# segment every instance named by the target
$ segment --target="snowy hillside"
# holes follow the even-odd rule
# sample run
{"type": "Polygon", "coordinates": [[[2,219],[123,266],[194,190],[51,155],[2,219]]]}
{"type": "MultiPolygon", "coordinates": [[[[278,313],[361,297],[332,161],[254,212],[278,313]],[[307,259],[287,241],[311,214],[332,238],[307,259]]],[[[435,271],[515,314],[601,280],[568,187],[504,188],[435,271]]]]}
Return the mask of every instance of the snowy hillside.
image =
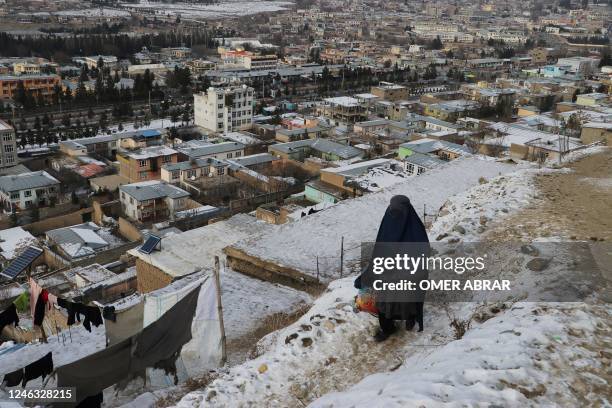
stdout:
{"type": "Polygon", "coordinates": [[[305,273],[316,275],[318,256],[321,275],[327,281],[340,278],[338,269],[341,240],[344,236],[344,258],[347,266],[359,260],[361,243],[374,240],[379,223],[391,197],[400,194],[407,195],[420,216],[425,210],[428,215],[435,215],[449,197],[463,192],[478,184],[483,177],[487,179],[515,171],[521,167],[514,164],[508,164],[476,157],[465,157],[451,162],[442,167],[412,178],[380,192],[369,194],[360,198],[343,201],[325,210],[294,222],[269,229],[262,233],[238,242],[234,246],[250,254],[283,265],[295,268],[305,273]]]}
{"type": "MultiPolygon", "coordinates": [[[[294,324],[271,334],[260,341],[257,358],[231,368],[204,389],[187,394],[176,406],[180,408],[250,406],[370,407],[375,400],[378,406],[454,406],[495,405],[519,407],[541,404],[547,406],[579,406],[596,402],[606,386],[606,368],[598,351],[607,340],[605,329],[611,313],[609,306],[580,303],[523,303],[514,299],[498,303],[456,303],[446,307],[436,304],[426,305],[424,333],[401,331],[382,343],[375,343],[371,337],[379,324],[372,315],[353,312],[353,277],[332,281],[328,291],[316,300],[313,308],[294,324]],[[471,327],[462,338],[450,325],[451,319],[461,322],[470,321],[471,327]]],[[[503,225],[504,220],[531,204],[538,194],[534,181],[536,175],[549,172],[564,173],[568,170],[528,169],[513,167],[513,171],[488,170],[489,176],[473,183],[448,199],[430,230],[430,239],[485,240],[492,225],[503,225]]],[[[332,219],[332,210],[343,213],[351,208],[359,210],[374,194],[351,206],[350,202],[338,205],[319,214],[319,222],[332,219]]],[[[554,277],[553,271],[540,272],[537,277],[526,269],[515,275],[537,288],[539,280],[554,277]]],[[[409,182],[395,190],[412,188],[412,193],[421,191],[409,182]]],[[[368,223],[352,215],[355,224],[368,223]]],[[[444,193],[433,193],[434,199],[442,199],[444,193]]],[[[313,234],[315,224],[305,226],[313,234]]],[[[413,194],[419,200],[430,196],[413,194]]],[[[439,174],[436,180],[445,184],[439,174]]],[[[454,189],[445,185],[447,193],[454,189]]]]}

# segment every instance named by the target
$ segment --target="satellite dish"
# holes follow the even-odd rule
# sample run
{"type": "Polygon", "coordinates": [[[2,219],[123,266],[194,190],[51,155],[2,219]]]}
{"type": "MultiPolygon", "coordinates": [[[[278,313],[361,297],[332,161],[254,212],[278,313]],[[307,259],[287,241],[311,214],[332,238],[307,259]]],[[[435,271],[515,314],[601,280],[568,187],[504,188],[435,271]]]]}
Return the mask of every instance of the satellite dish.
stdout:
{"type": "Polygon", "coordinates": [[[211,173],[208,174],[208,177],[211,178],[215,175],[211,172],[211,173]]]}

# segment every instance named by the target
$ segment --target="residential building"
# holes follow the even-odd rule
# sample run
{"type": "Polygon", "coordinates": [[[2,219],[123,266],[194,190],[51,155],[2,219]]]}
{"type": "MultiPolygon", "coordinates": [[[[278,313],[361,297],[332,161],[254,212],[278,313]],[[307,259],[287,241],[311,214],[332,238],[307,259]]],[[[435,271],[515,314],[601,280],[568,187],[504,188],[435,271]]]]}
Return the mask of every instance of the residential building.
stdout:
{"type": "Polygon", "coordinates": [[[117,151],[117,158],[120,166],[118,174],[132,182],[151,180],[159,180],[161,176],[161,169],[163,165],[178,162],[178,152],[175,150],[166,146],[154,146],[131,151],[125,150],[117,151]]]}
{"type": "Polygon", "coordinates": [[[23,61],[13,64],[13,72],[17,75],[36,75],[41,73],[41,65],[23,61]]]}
{"type": "Polygon", "coordinates": [[[458,157],[470,154],[469,149],[465,146],[442,140],[436,140],[423,138],[400,145],[398,155],[400,159],[405,159],[406,157],[416,153],[435,155],[439,158],[446,161],[452,160],[458,157]]]}
{"type": "Polygon", "coordinates": [[[119,187],[120,193],[120,200],[123,212],[128,217],[136,221],[142,222],[151,221],[161,221],[174,217],[175,213],[187,209],[189,193],[175,186],[159,180],[151,180],[142,182],[123,185],[119,187]]]}
{"type": "Polygon", "coordinates": [[[561,66],[565,66],[569,67],[569,72],[580,74],[587,76],[597,71],[600,60],[596,58],[573,56],[574,57],[559,58],[556,65],[561,66]]]}
{"type": "Polygon", "coordinates": [[[19,252],[30,245],[35,245],[38,241],[33,235],[26,231],[21,227],[15,227],[11,228],[0,230],[0,266],[4,267],[7,262],[12,260],[21,253],[19,252]]]}
{"type": "Polygon", "coordinates": [[[5,122],[0,119],[0,168],[8,167],[13,166],[17,164],[16,160],[17,152],[16,137],[14,128],[5,122]]]}
{"type": "Polygon", "coordinates": [[[585,106],[592,106],[603,105],[607,103],[608,101],[612,100],[612,97],[604,93],[589,93],[585,94],[577,95],[576,102],[574,102],[578,105],[585,106]]]}
{"type": "Polygon", "coordinates": [[[110,232],[103,229],[91,221],[86,223],[51,230],[46,232],[46,239],[48,243],[55,246],[55,250],[61,255],[69,260],[74,260],[95,255],[97,253],[111,248],[111,243],[119,241],[119,237],[114,237],[110,232]]]}
{"type": "Polygon", "coordinates": [[[230,159],[244,156],[245,145],[241,143],[232,141],[217,143],[212,143],[196,140],[183,143],[177,147],[178,152],[180,153],[181,161],[195,159],[215,158],[216,159],[230,159]]]}
{"type": "Polygon", "coordinates": [[[371,192],[375,192],[406,180],[406,174],[404,166],[400,163],[391,159],[376,159],[335,167],[322,169],[320,173],[320,179],[306,184],[305,189],[305,196],[307,200],[317,203],[324,202],[336,202],[340,199],[359,196],[371,192]]]}
{"type": "Polygon", "coordinates": [[[588,122],[582,125],[581,135],[580,136],[582,143],[587,144],[602,141],[608,146],[612,146],[612,123],[598,122],[588,122]]]}
{"type": "Polygon", "coordinates": [[[364,152],[354,147],[342,144],[326,139],[307,139],[293,142],[274,144],[269,147],[269,152],[275,156],[281,158],[302,161],[309,157],[318,157],[324,160],[331,161],[357,159],[363,157],[364,152]]]}
{"type": "Polygon", "coordinates": [[[180,183],[186,180],[195,180],[203,177],[207,177],[211,178],[221,176],[227,174],[229,165],[227,162],[213,158],[197,158],[186,161],[165,165],[162,167],[161,174],[161,180],[170,183],[180,183]]]}
{"type": "Polygon", "coordinates": [[[24,210],[33,206],[45,206],[57,201],[60,190],[60,182],[45,171],[38,171],[0,177],[0,200],[5,211],[13,212],[16,209],[24,210]]]}
{"type": "Polygon", "coordinates": [[[185,64],[194,76],[198,76],[203,75],[208,71],[212,70],[216,68],[216,63],[206,60],[200,59],[197,59],[189,61],[185,64]]]}
{"type": "Polygon", "coordinates": [[[168,48],[163,48],[160,50],[161,56],[172,59],[183,59],[187,58],[191,56],[192,52],[191,48],[185,47],[172,47],[168,48]]]}
{"type": "Polygon", "coordinates": [[[211,87],[205,92],[194,95],[194,124],[209,131],[216,132],[227,132],[250,129],[252,125],[254,97],[254,89],[245,85],[240,86],[220,88],[211,87]]]}
{"type": "Polygon", "coordinates": [[[280,142],[287,142],[306,139],[311,139],[320,138],[329,134],[332,128],[331,127],[317,126],[312,127],[307,127],[291,129],[287,129],[283,128],[276,131],[275,139],[280,142]]]}
{"type": "Polygon", "coordinates": [[[84,62],[89,69],[101,68],[97,66],[101,60],[102,61],[102,65],[107,68],[113,69],[118,66],[118,61],[117,57],[113,56],[99,55],[94,56],[89,56],[84,58],[84,62]]]}
{"type": "Polygon", "coordinates": [[[338,125],[343,124],[352,124],[366,119],[366,110],[356,98],[346,96],[326,98],[323,105],[319,107],[320,113],[329,118],[338,125]]]}
{"type": "Polygon", "coordinates": [[[386,82],[382,82],[377,86],[373,86],[370,93],[384,100],[391,101],[405,100],[409,98],[409,90],[407,87],[391,83],[386,82]]]}
{"type": "Polygon", "coordinates": [[[412,176],[419,175],[429,170],[439,167],[445,163],[445,161],[432,154],[428,154],[413,152],[412,154],[404,157],[403,161],[405,169],[407,174],[412,176]]]}
{"type": "Polygon", "coordinates": [[[53,95],[55,87],[60,85],[61,79],[59,75],[44,75],[22,75],[18,76],[8,75],[4,75],[0,76],[0,99],[13,99],[17,90],[21,82],[25,90],[31,93],[34,97],[48,99],[53,95]]]}
{"type": "Polygon", "coordinates": [[[134,77],[137,75],[144,75],[147,69],[151,75],[164,75],[170,70],[166,65],[159,63],[161,64],[150,64],[130,65],[127,70],[129,76],[134,77]]]}
{"type": "Polygon", "coordinates": [[[244,67],[250,70],[275,69],[278,67],[278,57],[274,54],[269,55],[248,55],[244,57],[244,67]]]}

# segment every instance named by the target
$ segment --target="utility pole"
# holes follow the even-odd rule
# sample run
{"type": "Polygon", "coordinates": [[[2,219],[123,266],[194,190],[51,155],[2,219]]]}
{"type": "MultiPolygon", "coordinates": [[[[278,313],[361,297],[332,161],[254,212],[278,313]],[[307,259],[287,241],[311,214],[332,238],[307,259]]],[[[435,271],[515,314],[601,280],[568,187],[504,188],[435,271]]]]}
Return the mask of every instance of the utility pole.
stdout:
{"type": "Polygon", "coordinates": [[[221,342],[222,354],[222,366],[226,363],[227,359],[226,344],[226,338],[223,319],[223,315],[221,293],[220,276],[220,272],[219,257],[215,255],[214,262],[214,268],[216,291],[217,301],[217,305],[219,320],[221,336],[222,344],[221,342]]]}
{"type": "Polygon", "coordinates": [[[340,264],[340,278],[344,277],[343,276],[343,267],[344,251],[343,246],[344,248],[344,236],[342,236],[341,239],[341,245],[340,264]]]}

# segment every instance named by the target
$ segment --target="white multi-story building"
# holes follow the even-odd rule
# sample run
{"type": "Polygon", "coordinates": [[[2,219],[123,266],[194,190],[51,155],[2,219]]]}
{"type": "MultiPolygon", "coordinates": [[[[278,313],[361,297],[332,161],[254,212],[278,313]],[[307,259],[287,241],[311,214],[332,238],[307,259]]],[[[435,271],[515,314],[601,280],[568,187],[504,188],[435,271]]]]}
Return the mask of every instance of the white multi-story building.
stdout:
{"type": "Polygon", "coordinates": [[[0,200],[5,211],[11,212],[17,209],[26,209],[35,206],[46,206],[57,201],[60,189],[60,182],[45,171],[39,171],[15,175],[11,175],[0,177],[0,200]]]}
{"type": "Polygon", "coordinates": [[[123,185],[119,187],[120,193],[120,200],[124,214],[131,219],[142,222],[154,220],[158,220],[173,219],[176,212],[187,209],[187,202],[190,195],[188,192],[177,187],[159,180],[152,180],[142,182],[123,185]]]}
{"type": "Polygon", "coordinates": [[[224,133],[241,130],[247,130],[251,128],[252,124],[254,97],[254,89],[245,85],[241,85],[243,86],[208,88],[207,92],[194,95],[195,124],[207,130],[214,132],[222,132],[224,133]]]}
{"type": "Polygon", "coordinates": [[[600,60],[597,58],[586,57],[576,56],[572,56],[574,57],[559,58],[556,65],[559,66],[568,66],[570,72],[579,74],[588,75],[592,73],[597,71],[600,60]]]}
{"type": "Polygon", "coordinates": [[[17,149],[16,142],[16,138],[14,128],[5,122],[0,119],[0,168],[13,166],[17,164],[16,159],[17,149]]]}

